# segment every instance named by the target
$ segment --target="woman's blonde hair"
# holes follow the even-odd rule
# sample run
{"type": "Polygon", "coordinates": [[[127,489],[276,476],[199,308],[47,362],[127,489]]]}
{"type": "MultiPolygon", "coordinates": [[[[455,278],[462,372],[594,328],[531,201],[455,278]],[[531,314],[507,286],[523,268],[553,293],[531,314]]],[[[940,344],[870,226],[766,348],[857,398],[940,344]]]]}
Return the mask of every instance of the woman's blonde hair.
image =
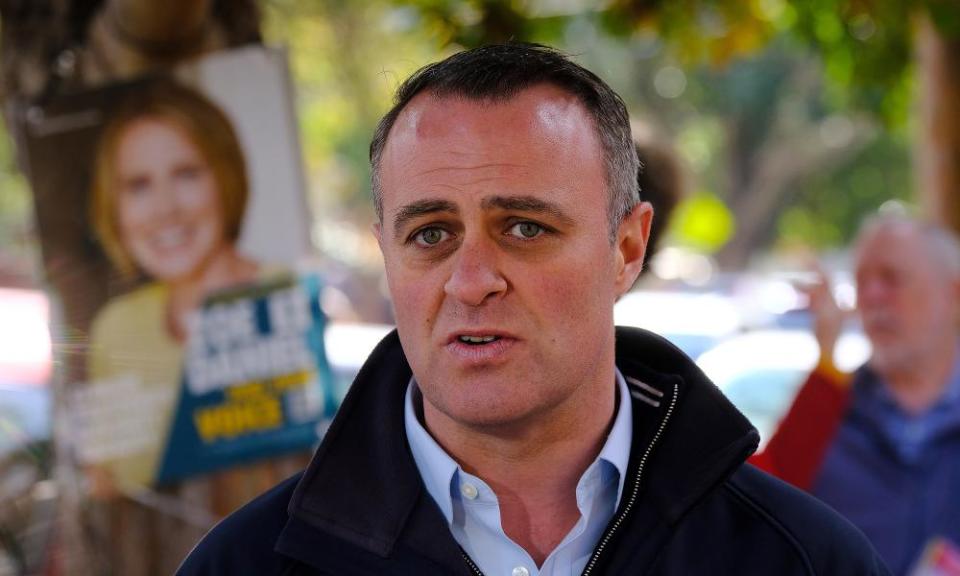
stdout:
{"type": "Polygon", "coordinates": [[[234,243],[239,237],[249,192],[246,168],[243,151],[230,121],[221,109],[199,93],[171,80],[157,80],[129,95],[110,118],[99,138],[94,162],[89,215],[94,232],[111,262],[124,276],[133,277],[137,270],[137,265],[121,239],[117,218],[116,165],[118,147],[127,129],[136,121],[153,119],[170,124],[182,130],[198,149],[212,170],[224,219],[227,239],[234,243]]]}

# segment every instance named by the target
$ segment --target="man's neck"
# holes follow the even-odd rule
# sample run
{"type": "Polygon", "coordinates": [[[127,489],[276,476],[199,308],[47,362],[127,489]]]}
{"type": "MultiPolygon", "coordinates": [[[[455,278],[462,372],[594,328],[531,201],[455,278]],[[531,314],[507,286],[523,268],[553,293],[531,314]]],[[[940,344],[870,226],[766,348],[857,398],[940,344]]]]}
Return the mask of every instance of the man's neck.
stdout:
{"type": "Polygon", "coordinates": [[[931,351],[925,360],[913,363],[899,371],[892,371],[883,375],[895,400],[902,410],[911,415],[918,415],[928,410],[940,400],[949,385],[955,367],[957,342],[951,341],[945,344],[942,350],[931,351]]]}
{"type": "Polygon", "coordinates": [[[531,423],[485,430],[469,429],[455,424],[424,402],[425,425],[437,441],[467,472],[483,479],[497,495],[504,532],[529,553],[538,566],[542,565],[548,555],[563,539],[580,517],[576,499],[576,488],[582,475],[601,451],[615,415],[616,388],[612,377],[604,393],[591,395],[588,406],[581,404],[570,411],[559,410],[548,417],[539,416],[531,423]]]}

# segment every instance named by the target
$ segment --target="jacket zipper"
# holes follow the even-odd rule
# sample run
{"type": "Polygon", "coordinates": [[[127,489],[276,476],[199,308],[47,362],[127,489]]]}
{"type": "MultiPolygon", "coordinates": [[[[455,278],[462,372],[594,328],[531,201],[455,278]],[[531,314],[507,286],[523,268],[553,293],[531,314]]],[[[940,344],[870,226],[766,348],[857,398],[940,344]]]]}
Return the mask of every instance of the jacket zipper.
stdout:
{"type": "MultiPolygon", "coordinates": [[[[641,458],[635,479],[629,499],[622,513],[617,518],[611,528],[606,533],[597,547],[581,576],[590,576],[598,561],[600,556],[630,512],[638,497],[644,469],[650,454],[660,438],[673,413],[678,393],[678,387],[675,383],[669,407],[656,433],[641,458]]],[[[475,576],[485,576],[466,552],[461,550],[464,559],[475,576]]]]}
{"type": "Polygon", "coordinates": [[[462,555],[464,559],[468,565],[475,576],[484,576],[483,574],[466,552],[461,550],[462,555]]]}
{"type": "Polygon", "coordinates": [[[639,493],[645,465],[653,449],[659,440],[674,410],[678,392],[678,386],[675,382],[669,407],[654,437],[643,454],[639,465],[630,497],[622,513],[617,518],[611,528],[606,533],[597,547],[581,576],[590,576],[600,557],[611,540],[630,512],[636,501],[639,493]]]}

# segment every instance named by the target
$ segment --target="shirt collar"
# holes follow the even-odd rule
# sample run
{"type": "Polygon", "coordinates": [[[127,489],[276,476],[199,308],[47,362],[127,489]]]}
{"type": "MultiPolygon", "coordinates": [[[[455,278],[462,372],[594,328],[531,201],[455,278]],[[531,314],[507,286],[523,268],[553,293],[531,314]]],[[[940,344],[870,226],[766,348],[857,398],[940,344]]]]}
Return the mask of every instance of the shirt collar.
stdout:
{"type": "MultiPolygon", "coordinates": [[[[429,434],[417,416],[415,395],[419,396],[415,379],[411,378],[406,391],[404,413],[404,423],[409,446],[421,477],[428,492],[438,504],[448,523],[453,522],[453,503],[451,491],[459,466],[429,434]]],[[[609,434],[597,458],[612,465],[618,473],[617,508],[621,497],[627,474],[632,440],[633,424],[629,390],[621,373],[617,368],[615,377],[618,393],[617,411],[609,434]]]]}
{"type": "Polygon", "coordinates": [[[451,494],[451,484],[459,466],[440,446],[425,429],[416,414],[414,395],[417,389],[415,380],[411,377],[405,397],[404,423],[409,446],[421,477],[428,492],[439,506],[448,523],[453,522],[453,504],[451,494]]]}
{"type": "Polygon", "coordinates": [[[627,477],[629,460],[632,442],[633,430],[633,417],[630,400],[631,396],[623,376],[617,368],[615,375],[618,392],[618,407],[614,421],[606,441],[597,458],[606,461],[613,465],[619,474],[617,497],[618,506],[623,492],[623,488],[627,477]]]}
{"type": "MultiPolygon", "coordinates": [[[[960,341],[959,339],[955,349],[954,362],[946,386],[942,394],[932,406],[920,416],[921,419],[932,412],[947,409],[954,405],[960,404],[960,341]]],[[[875,372],[871,372],[873,386],[866,387],[865,392],[883,407],[885,411],[897,414],[904,418],[909,418],[899,406],[895,397],[889,388],[889,384],[875,372]]]]}
{"type": "Polygon", "coordinates": [[[856,410],[860,415],[876,425],[882,436],[903,462],[916,462],[924,456],[932,442],[943,435],[957,429],[960,424],[960,348],[958,348],[950,375],[943,393],[936,402],[921,414],[911,415],[903,411],[890,390],[887,382],[874,372],[868,371],[862,385],[855,389],[855,394],[860,394],[863,401],[856,410]]]}

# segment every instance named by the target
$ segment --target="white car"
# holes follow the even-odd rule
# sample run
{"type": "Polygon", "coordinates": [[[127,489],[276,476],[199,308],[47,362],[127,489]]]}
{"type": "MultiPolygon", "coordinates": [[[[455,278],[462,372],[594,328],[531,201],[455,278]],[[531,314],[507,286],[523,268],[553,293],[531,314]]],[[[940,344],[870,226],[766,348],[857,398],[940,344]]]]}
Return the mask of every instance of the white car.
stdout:
{"type": "Polygon", "coordinates": [[[614,306],[614,320],[616,325],[644,328],[665,337],[691,357],[695,358],[722,340],[742,329],[743,321],[738,308],[731,298],[712,292],[697,292],[639,290],[625,294],[614,306]]]}
{"type": "Polygon", "coordinates": [[[10,288],[0,288],[0,385],[0,461],[19,450],[28,449],[31,443],[49,441],[51,428],[51,393],[49,382],[52,366],[51,340],[48,328],[49,314],[48,300],[42,291],[10,288]]]}
{"type": "Polygon", "coordinates": [[[339,405],[366,359],[376,346],[395,327],[390,325],[330,322],[326,328],[324,338],[325,350],[334,380],[333,387],[334,398],[339,405]]]}
{"type": "MultiPolygon", "coordinates": [[[[771,329],[748,332],[725,340],[698,357],[697,364],[720,389],[750,420],[759,429],[762,444],[766,442],[789,407],[804,380],[817,363],[819,356],[819,348],[813,335],[809,331],[797,330],[771,329]]],[[[845,332],[838,341],[834,361],[841,370],[851,371],[866,361],[870,354],[870,344],[860,332],[845,332]]]]}

